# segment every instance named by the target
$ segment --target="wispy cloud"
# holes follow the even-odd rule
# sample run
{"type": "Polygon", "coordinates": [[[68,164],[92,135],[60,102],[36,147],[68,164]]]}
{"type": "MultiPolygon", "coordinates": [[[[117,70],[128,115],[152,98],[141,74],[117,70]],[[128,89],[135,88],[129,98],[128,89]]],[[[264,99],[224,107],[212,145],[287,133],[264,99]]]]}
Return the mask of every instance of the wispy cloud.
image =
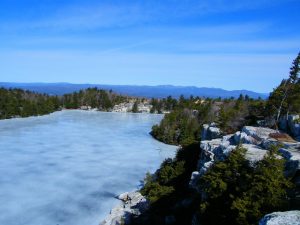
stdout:
{"type": "Polygon", "coordinates": [[[193,0],[185,1],[172,0],[162,1],[155,1],[120,1],[114,4],[112,2],[104,1],[101,3],[97,3],[90,5],[86,3],[62,7],[51,11],[46,15],[41,15],[33,20],[29,19],[20,21],[10,21],[0,22],[0,29],[4,31],[24,29],[45,29],[62,31],[69,30],[87,30],[103,28],[119,28],[137,25],[166,22],[173,20],[198,16],[223,12],[232,12],[249,9],[259,8],[268,5],[275,5],[283,2],[296,0],[262,0],[242,1],[234,0],[229,2],[224,0],[209,0],[197,1],[193,0]]]}
{"type": "Polygon", "coordinates": [[[54,13],[45,17],[40,18],[37,20],[5,22],[0,25],[1,29],[5,31],[25,29],[33,30],[40,29],[49,30],[51,31],[56,30],[58,31],[73,30],[91,29],[100,28],[119,27],[132,24],[142,20],[142,18],[136,11],[134,7],[130,6],[117,7],[113,6],[102,6],[100,7],[85,7],[69,8],[61,9],[54,13]]]}
{"type": "Polygon", "coordinates": [[[16,48],[26,50],[26,49],[47,50],[63,49],[70,50],[83,50],[94,52],[100,52],[104,54],[112,52],[137,52],[160,53],[185,54],[224,53],[277,53],[289,53],[300,47],[299,44],[300,37],[263,38],[259,37],[265,31],[273,28],[270,24],[262,22],[254,23],[236,23],[212,26],[173,27],[151,27],[128,30],[121,30],[99,35],[80,36],[74,35],[68,35],[40,36],[34,37],[30,35],[20,38],[19,36],[15,37],[11,37],[5,41],[7,46],[2,49],[7,49],[16,48]]]}
{"type": "Polygon", "coordinates": [[[299,17],[298,12],[285,4],[291,1],[294,5],[299,0],[250,0],[246,1],[208,0],[153,0],[149,1],[129,0],[102,1],[90,0],[77,0],[71,5],[55,1],[48,11],[39,12],[36,0],[26,0],[32,3],[29,10],[18,7],[20,16],[0,17],[0,78],[15,81],[58,81],[102,83],[161,84],[168,83],[185,85],[212,86],[230,89],[246,88],[250,85],[263,92],[272,88],[284,77],[294,56],[299,50],[300,33],[295,29],[293,24],[299,17]],[[280,3],[285,6],[285,14],[276,14],[282,11],[280,3]],[[270,77],[274,78],[270,83],[270,77]]]}

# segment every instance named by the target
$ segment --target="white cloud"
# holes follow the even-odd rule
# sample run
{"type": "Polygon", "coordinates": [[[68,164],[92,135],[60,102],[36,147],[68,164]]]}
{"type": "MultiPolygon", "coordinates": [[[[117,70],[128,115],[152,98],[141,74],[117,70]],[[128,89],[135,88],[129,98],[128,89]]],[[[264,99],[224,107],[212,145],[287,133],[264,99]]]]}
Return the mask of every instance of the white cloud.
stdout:
{"type": "Polygon", "coordinates": [[[32,49],[45,50],[49,49],[56,50],[62,49],[69,50],[83,50],[104,54],[112,52],[125,53],[141,52],[148,53],[157,53],[165,54],[169,53],[184,54],[224,53],[290,53],[300,48],[299,43],[300,37],[263,38],[259,35],[266,30],[273,28],[267,23],[240,23],[238,24],[230,24],[214,26],[184,27],[155,27],[141,28],[125,31],[127,32],[119,31],[93,36],[60,35],[56,36],[40,36],[34,37],[30,36],[21,38],[17,37],[5,40],[7,49],[13,48],[14,49],[32,49]]]}

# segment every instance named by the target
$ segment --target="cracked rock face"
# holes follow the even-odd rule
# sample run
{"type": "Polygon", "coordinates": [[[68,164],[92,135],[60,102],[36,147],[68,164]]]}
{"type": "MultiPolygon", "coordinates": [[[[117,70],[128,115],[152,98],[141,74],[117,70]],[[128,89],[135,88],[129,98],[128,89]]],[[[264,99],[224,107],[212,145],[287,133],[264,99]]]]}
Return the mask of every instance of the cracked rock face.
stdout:
{"type": "Polygon", "coordinates": [[[267,140],[270,139],[270,134],[278,133],[280,132],[269,128],[257,127],[245,126],[244,128],[243,126],[242,132],[243,132],[248,136],[249,136],[257,142],[252,144],[261,144],[262,142],[267,140]]]}
{"type": "Polygon", "coordinates": [[[289,211],[285,212],[276,212],[269,214],[265,216],[260,220],[259,225],[300,225],[300,211],[289,211]]]}

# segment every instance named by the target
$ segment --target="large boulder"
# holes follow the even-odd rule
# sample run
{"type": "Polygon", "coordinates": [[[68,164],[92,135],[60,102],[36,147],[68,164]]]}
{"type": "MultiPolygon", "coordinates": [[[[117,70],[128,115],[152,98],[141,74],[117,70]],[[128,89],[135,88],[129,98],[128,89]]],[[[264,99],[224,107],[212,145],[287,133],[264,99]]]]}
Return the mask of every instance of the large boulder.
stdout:
{"type": "Polygon", "coordinates": [[[241,132],[239,131],[234,134],[234,140],[236,145],[239,144],[256,144],[259,142],[256,139],[251,136],[247,135],[245,132],[241,132]]]}
{"type": "Polygon", "coordinates": [[[285,212],[276,212],[269,214],[265,216],[259,221],[259,225],[300,225],[300,211],[289,211],[285,212]]]}
{"type": "Polygon", "coordinates": [[[297,172],[298,171],[300,171],[300,144],[299,142],[297,143],[283,143],[283,147],[279,150],[283,157],[287,160],[286,165],[286,175],[293,177],[297,172]]]}
{"type": "Polygon", "coordinates": [[[294,137],[299,137],[300,135],[300,123],[296,121],[299,121],[299,115],[289,115],[288,118],[288,127],[291,133],[294,137]]]}
{"type": "Polygon", "coordinates": [[[204,124],[203,127],[201,135],[201,140],[210,140],[222,137],[222,133],[220,128],[217,127],[215,123],[210,123],[212,124],[204,124]]]}
{"type": "Polygon", "coordinates": [[[297,141],[300,141],[300,125],[299,120],[300,116],[298,115],[289,115],[286,119],[286,117],[280,119],[279,121],[279,125],[280,129],[291,134],[297,141]]]}
{"type": "Polygon", "coordinates": [[[201,141],[200,146],[202,150],[200,156],[200,158],[198,162],[198,167],[200,174],[204,174],[207,170],[212,165],[214,161],[224,160],[229,154],[236,146],[232,145],[231,142],[233,135],[226,135],[221,138],[203,141],[201,141]]]}
{"type": "Polygon", "coordinates": [[[191,187],[197,189],[197,183],[200,177],[213,165],[215,161],[224,160],[229,154],[236,146],[232,145],[231,144],[231,140],[233,137],[233,135],[228,135],[221,138],[220,138],[209,140],[201,141],[200,146],[202,150],[199,158],[197,167],[197,171],[194,171],[191,176],[190,185],[191,187]]]}
{"type": "Polygon", "coordinates": [[[242,132],[246,133],[246,135],[252,137],[254,139],[255,139],[257,145],[262,143],[264,141],[270,139],[270,135],[272,134],[279,133],[279,131],[268,128],[260,127],[245,126],[244,128],[243,126],[242,132]]]}

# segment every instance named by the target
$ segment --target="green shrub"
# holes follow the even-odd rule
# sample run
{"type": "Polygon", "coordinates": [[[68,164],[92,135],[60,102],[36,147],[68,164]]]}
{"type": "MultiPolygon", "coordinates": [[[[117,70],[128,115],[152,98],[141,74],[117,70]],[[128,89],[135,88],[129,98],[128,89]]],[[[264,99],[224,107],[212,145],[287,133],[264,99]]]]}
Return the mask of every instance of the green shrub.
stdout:
{"type": "Polygon", "coordinates": [[[205,197],[200,205],[200,209],[199,213],[203,224],[220,224],[244,225],[257,224],[260,218],[266,214],[274,211],[286,209],[287,201],[286,190],[292,187],[291,181],[285,178],[283,173],[284,169],[284,160],[278,158],[278,150],[274,147],[262,160],[251,166],[245,158],[246,149],[239,147],[224,161],[215,163],[213,167],[200,179],[199,186],[205,194],[205,197]]]}

